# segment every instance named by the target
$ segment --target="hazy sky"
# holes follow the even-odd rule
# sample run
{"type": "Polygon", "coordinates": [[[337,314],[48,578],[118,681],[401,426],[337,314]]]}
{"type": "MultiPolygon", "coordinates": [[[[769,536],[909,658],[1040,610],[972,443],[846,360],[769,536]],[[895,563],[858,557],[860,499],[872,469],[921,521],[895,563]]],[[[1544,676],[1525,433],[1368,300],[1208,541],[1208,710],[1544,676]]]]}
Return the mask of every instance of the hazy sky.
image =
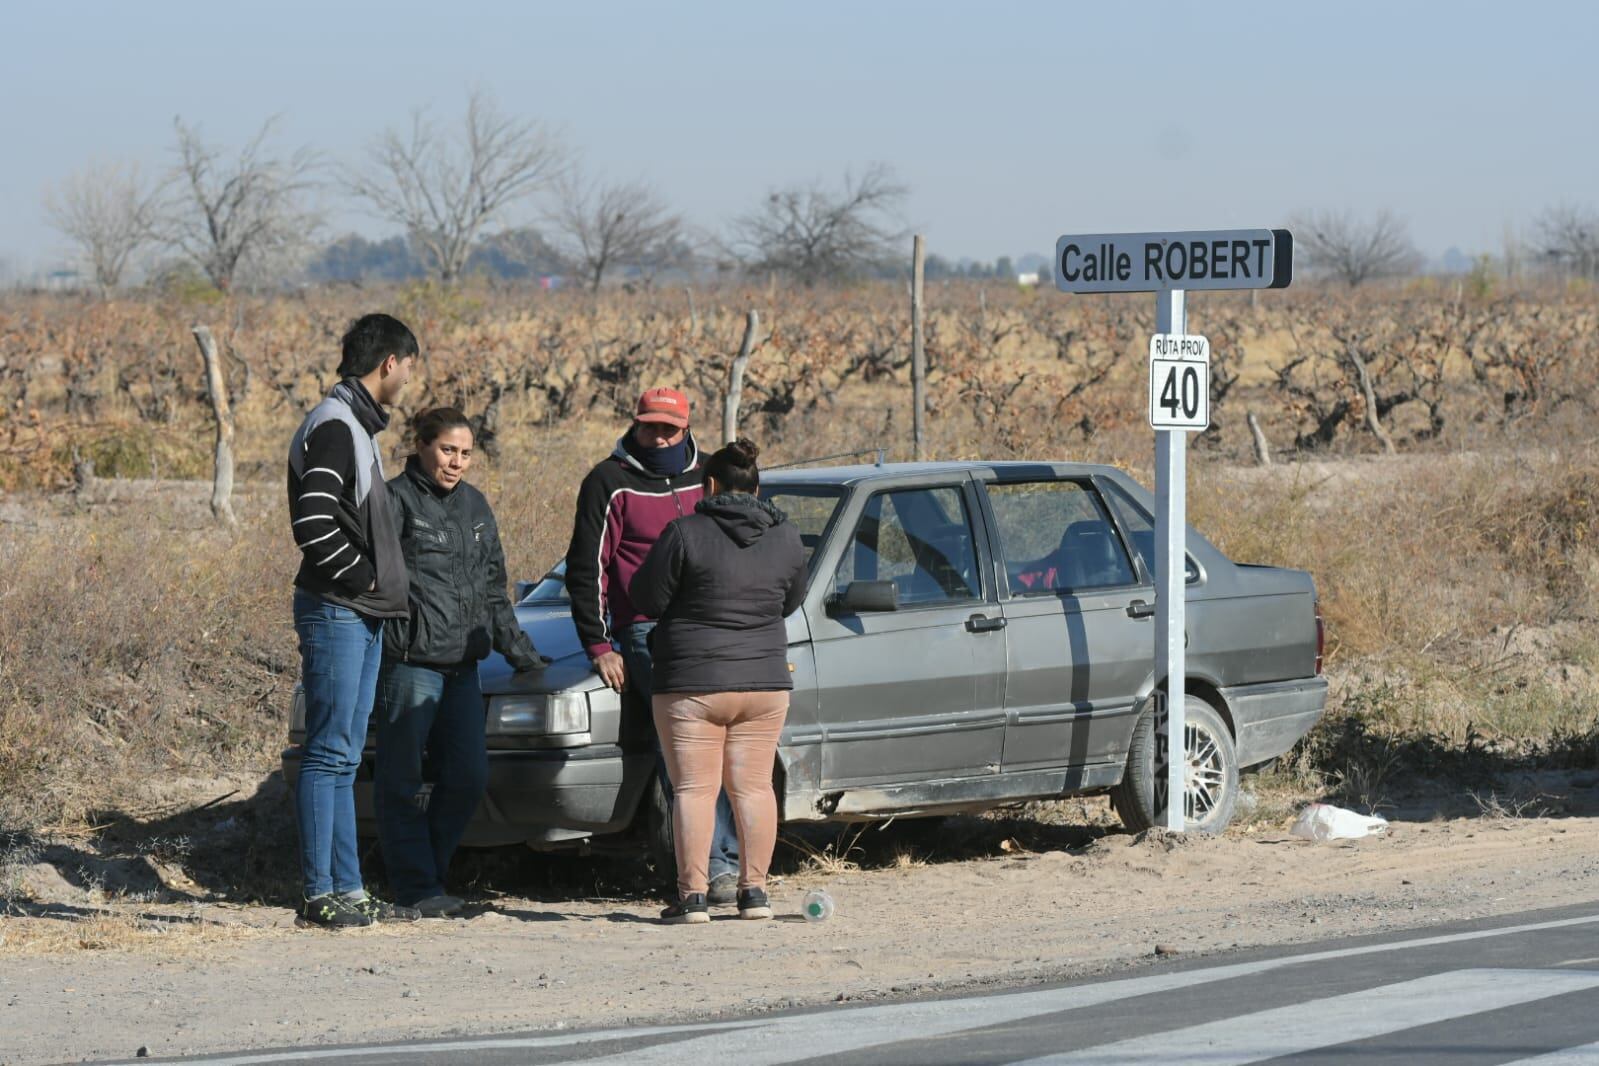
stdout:
{"type": "MultiPolygon", "coordinates": [[[[953,258],[1048,253],[1059,233],[1276,225],[1298,208],[1391,209],[1407,219],[1423,252],[1498,250],[1507,226],[1523,230],[1552,203],[1599,206],[1599,4],[1587,3],[991,3],[691,3],[300,3],[7,3],[0,10],[0,255],[24,270],[49,265],[64,249],[39,206],[51,183],[92,160],[137,160],[151,172],[170,166],[173,116],[200,124],[208,139],[237,147],[270,115],[281,114],[278,144],[309,144],[335,158],[355,158],[376,133],[425,104],[440,118],[459,114],[471,85],[493,92],[503,109],[550,122],[599,174],[646,180],[693,223],[716,228],[776,186],[884,161],[912,188],[905,219],[928,235],[929,250],[953,258]]],[[[334,203],[333,228],[385,236],[385,225],[334,203]]]]}

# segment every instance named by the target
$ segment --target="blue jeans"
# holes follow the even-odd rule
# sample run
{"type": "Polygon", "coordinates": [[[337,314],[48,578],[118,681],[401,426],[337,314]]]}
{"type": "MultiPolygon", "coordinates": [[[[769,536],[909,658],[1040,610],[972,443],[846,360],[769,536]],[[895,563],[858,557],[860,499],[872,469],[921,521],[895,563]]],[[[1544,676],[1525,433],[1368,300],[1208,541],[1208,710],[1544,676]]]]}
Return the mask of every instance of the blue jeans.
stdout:
{"type": "Polygon", "coordinates": [[[312,898],[332,892],[354,892],[363,888],[357,845],[353,784],[361,759],[381,661],[382,635],[381,621],[296,588],[293,600],[293,615],[301,652],[306,734],[296,794],[296,809],[305,897],[312,898]]]}
{"type": "MultiPolygon", "coordinates": [[[[619,652],[623,656],[628,686],[643,703],[644,714],[654,725],[651,710],[652,684],[652,658],[647,638],[657,624],[650,620],[623,627],[617,633],[619,652]]],[[[708,867],[709,879],[713,881],[723,875],[739,876],[740,867],[738,839],[731,805],[724,788],[718,795],[716,806],[716,819],[708,867]]],[[[657,771],[670,804],[673,792],[664,757],[658,754],[657,771]]],[[[657,747],[659,752],[660,739],[657,734],[657,747]]]]}
{"type": "Polygon", "coordinates": [[[475,662],[447,668],[386,661],[381,670],[376,707],[377,754],[374,792],[380,844],[395,900],[405,906],[445,892],[444,881],[450,862],[485,791],[488,773],[485,733],[485,709],[475,662]]]}

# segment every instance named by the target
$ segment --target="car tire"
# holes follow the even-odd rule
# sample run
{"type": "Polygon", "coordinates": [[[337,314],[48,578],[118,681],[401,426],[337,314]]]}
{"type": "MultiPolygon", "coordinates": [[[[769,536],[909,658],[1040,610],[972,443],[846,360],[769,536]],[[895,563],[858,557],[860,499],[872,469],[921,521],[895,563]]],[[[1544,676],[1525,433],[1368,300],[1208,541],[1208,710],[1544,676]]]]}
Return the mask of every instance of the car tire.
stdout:
{"type": "Polygon", "coordinates": [[[644,825],[646,845],[650,859],[656,871],[665,881],[676,884],[676,863],[671,808],[660,774],[656,772],[652,777],[645,796],[644,825]]]}
{"type": "MultiPolygon", "coordinates": [[[[1239,770],[1233,738],[1224,720],[1210,704],[1191,693],[1185,697],[1185,720],[1192,774],[1201,774],[1198,783],[1191,775],[1187,801],[1192,805],[1186,821],[1188,831],[1220,834],[1231,821],[1239,794],[1239,770]]],[[[1111,803],[1127,829],[1134,832],[1166,825],[1166,775],[1164,726],[1157,728],[1155,712],[1147,709],[1135,725],[1123,781],[1111,791],[1111,803]]]]}

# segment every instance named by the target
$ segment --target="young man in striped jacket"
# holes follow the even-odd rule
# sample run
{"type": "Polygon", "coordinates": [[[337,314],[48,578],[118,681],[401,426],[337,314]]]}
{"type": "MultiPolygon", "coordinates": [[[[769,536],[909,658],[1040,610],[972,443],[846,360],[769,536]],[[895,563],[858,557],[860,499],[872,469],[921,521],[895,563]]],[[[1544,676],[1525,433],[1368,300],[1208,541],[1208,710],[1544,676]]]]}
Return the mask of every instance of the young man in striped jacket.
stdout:
{"type": "Polygon", "coordinates": [[[304,893],[297,923],[328,928],[346,928],[420,917],[416,912],[384,903],[365,891],[359,867],[352,783],[361,760],[381,660],[382,620],[408,616],[408,577],[386,489],[376,436],[389,424],[387,411],[409,380],[419,348],[411,330],[392,316],[371,313],[356,321],[342,339],[341,380],[305,419],[288,447],[288,494],[293,536],[303,556],[294,582],[293,615],[301,650],[306,734],[296,798],[304,893]]]}

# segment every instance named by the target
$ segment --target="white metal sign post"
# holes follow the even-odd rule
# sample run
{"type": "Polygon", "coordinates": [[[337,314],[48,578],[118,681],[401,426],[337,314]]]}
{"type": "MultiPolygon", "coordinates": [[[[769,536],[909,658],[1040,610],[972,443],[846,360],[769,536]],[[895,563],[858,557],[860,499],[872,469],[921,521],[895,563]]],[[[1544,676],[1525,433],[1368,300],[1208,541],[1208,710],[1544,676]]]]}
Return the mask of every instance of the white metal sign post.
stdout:
{"type": "Polygon", "coordinates": [[[1068,293],[1155,292],[1156,322],[1150,348],[1149,420],[1156,433],[1156,623],[1154,663],[1158,720],[1165,719],[1167,742],[1167,829],[1186,829],[1188,750],[1184,709],[1186,549],[1186,433],[1208,428],[1209,346],[1207,339],[1187,334],[1185,291],[1288,287],[1292,271],[1292,237],[1286,229],[1071,235],[1058,238],[1054,266],[1057,288],[1068,293]]]}

